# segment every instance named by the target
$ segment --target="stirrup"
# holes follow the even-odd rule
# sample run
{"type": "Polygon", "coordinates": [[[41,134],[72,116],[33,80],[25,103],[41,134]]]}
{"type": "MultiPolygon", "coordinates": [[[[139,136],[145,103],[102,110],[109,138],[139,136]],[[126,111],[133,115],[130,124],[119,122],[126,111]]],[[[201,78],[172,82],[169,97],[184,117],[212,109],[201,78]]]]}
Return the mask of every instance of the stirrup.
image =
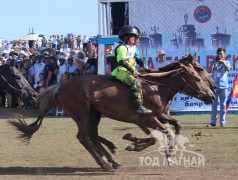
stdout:
{"type": "Polygon", "coordinates": [[[137,113],[142,114],[151,114],[152,112],[152,111],[142,106],[137,109],[137,113]]]}

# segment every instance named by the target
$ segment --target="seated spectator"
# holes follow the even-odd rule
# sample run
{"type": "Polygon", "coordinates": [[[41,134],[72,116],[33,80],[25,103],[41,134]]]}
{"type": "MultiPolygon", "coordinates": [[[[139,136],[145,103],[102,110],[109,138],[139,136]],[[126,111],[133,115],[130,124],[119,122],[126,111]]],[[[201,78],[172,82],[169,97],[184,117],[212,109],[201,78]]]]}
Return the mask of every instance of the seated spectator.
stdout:
{"type": "Polygon", "coordinates": [[[68,67],[67,71],[71,72],[69,73],[74,73],[75,69],[78,69],[78,67],[76,63],[75,62],[73,57],[69,57],[68,60],[68,65],[67,69],[68,67]]]}
{"type": "Polygon", "coordinates": [[[79,69],[75,69],[74,73],[75,75],[75,77],[80,76],[80,72],[79,69]]]}
{"type": "Polygon", "coordinates": [[[96,58],[94,57],[89,57],[87,61],[85,70],[84,74],[97,74],[98,72],[98,62],[96,58]]]}
{"type": "Polygon", "coordinates": [[[79,51],[81,52],[78,52],[76,59],[76,61],[78,68],[80,72],[80,74],[83,74],[85,69],[86,64],[88,59],[86,56],[86,55],[83,51],[79,51]]]}
{"type": "Polygon", "coordinates": [[[20,72],[21,70],[24,66],[23,59],[22,58],[18,58],[16,61],[16,67],[20,72]]]}
{"type": "Polygon", "coordinates": [[[69,78],[68,74],[66,73],[64,74],[62,74],[61,77],[60,83],[63,84],[67,82],[69,78]]]}
{"type": "Polygon", "coordinates": [[[70,73],[69,78],[69,79],[73,79],[75,76],[75,74],[74,73],[70,73]]]}
{"type": "Polygon", "coordinates": [[[34,84],[33,87],[36,92],[40,93],[44,91],[46,87],[45,88],[45,84],[44,73],[40,73],[39,76],[39,81],[34,84]]]}
{"type": "Polygon", "coordinates": [[[26,58],[24,67],[28,70],[29,80],[30,81],[28,81],[31,86],[33,86],[35,77],[35,69],[32,63],[31,59],[27,59],[26,58]]]}

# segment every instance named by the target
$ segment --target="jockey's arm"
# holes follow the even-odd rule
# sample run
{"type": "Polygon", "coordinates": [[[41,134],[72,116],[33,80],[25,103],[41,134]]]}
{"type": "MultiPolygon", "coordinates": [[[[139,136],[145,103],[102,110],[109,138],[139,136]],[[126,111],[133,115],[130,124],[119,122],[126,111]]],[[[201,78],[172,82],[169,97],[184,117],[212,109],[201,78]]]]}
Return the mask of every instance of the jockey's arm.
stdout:
{"type": "Polygon", "coordinates": [[[128,50],[126,46],[121,46],[117,48],[117,56],[116,58],[119,66],[121,66],[125,68],[130,72],[133,74],[134,74],[134,71],[132,67],[127,63],[128,59],[127,58],[128,50]]]}
{"type": "Polygon", "coordinates": [[[118,65],[124,67],[125,68],[133,74],[134,74],[134,70],[133,69],[126,61],[122,60],[121,59],[118,63],[118,65]]]}

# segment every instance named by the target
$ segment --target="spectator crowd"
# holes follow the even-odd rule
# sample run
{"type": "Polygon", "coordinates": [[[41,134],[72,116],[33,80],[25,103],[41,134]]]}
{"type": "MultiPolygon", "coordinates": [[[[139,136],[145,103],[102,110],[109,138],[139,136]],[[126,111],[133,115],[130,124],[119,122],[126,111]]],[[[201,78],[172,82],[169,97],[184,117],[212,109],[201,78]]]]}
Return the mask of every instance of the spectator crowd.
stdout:
{"type": "MultiPolygon", "coordinates": [[[[65,38],[63,35],[53,35],[48,38],[43,35],[39,41],[24,41],[20,39],[11,43],[7,43],[2,46],[0,57],[0,66],[3,66],[7,64],[13,64],[22,74],[33,88],[38,92],[42,92],[46,88],[51,85],[60,83],[64,83],[68,80],[77,76],[92,74],[97,74],[98,59],[97,54],[97,43],[92,41],[85,34],[83,38],[81,38],[81,35],[76,36],[68,34],[65,38]]],[[[1,107],[15,107],[22,106],[26,108],[33,108],[34,105],[25,103],[19,102],[17,97],[14,97],[14,95],[4,90],[0,89],[0,95],[1,107]]]]}

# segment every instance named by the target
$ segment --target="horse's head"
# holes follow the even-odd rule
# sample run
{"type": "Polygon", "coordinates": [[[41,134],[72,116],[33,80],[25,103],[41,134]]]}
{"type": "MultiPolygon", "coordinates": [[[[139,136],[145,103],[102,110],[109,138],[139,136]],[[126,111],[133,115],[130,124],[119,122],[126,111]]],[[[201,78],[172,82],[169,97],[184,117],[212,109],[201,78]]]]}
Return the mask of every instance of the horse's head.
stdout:
{"type": "Polygon", "coordinates": [[[5,65],[0,67],[0,85],[2,88],[3,89],[8,91],[19,96],[21,99],[29,101],[33,101],[36,99],[37,95],[37,94],[26,80],[21,73],[15,66],[5,65]]]}
{"type": "Polygon", "coordinates": [[[194,55],[193,57],[190,53],[187,57],[181,59],[180,62],[181,63],[187,66],[187,65],[191,64],[201,77],[203,80],[210,88],[213,92],[214,93],[216,88],[216,84],[215,83],[208,72],[206,71],[196,59],[194,55]]]}
{"type": "Polygon", "coordinates": [[[202,100],[205,104],[211,104],[215,99],[214,93],[213,92],[207,84],[196,70],[191,64],[188,64],[186,67],[184,64],[180,63],[180,64],[182,71],[179,73],[178,74],[185,83],[183,83],[182,90],[185,94],[195,97],[198,99],[202,100]]]}
{"type": "Polygon", "coordinates": [[[214,93],[213,92],[210,88],[206,81],[205,82],[197,71],[190,63],[184,64],[180,62],[173,62],[159,69],[158,73],[151,73],[145,74],[142,76],[159,77],[158,80],[163,77],[165,84],[169,84],[165,86],[170,86],[172,90],[173,89],[178,92],[182,92],[193,97],[195,97],[203,101],[207,104],[208,104],[212,103],[215,99],[214,93]]]}

